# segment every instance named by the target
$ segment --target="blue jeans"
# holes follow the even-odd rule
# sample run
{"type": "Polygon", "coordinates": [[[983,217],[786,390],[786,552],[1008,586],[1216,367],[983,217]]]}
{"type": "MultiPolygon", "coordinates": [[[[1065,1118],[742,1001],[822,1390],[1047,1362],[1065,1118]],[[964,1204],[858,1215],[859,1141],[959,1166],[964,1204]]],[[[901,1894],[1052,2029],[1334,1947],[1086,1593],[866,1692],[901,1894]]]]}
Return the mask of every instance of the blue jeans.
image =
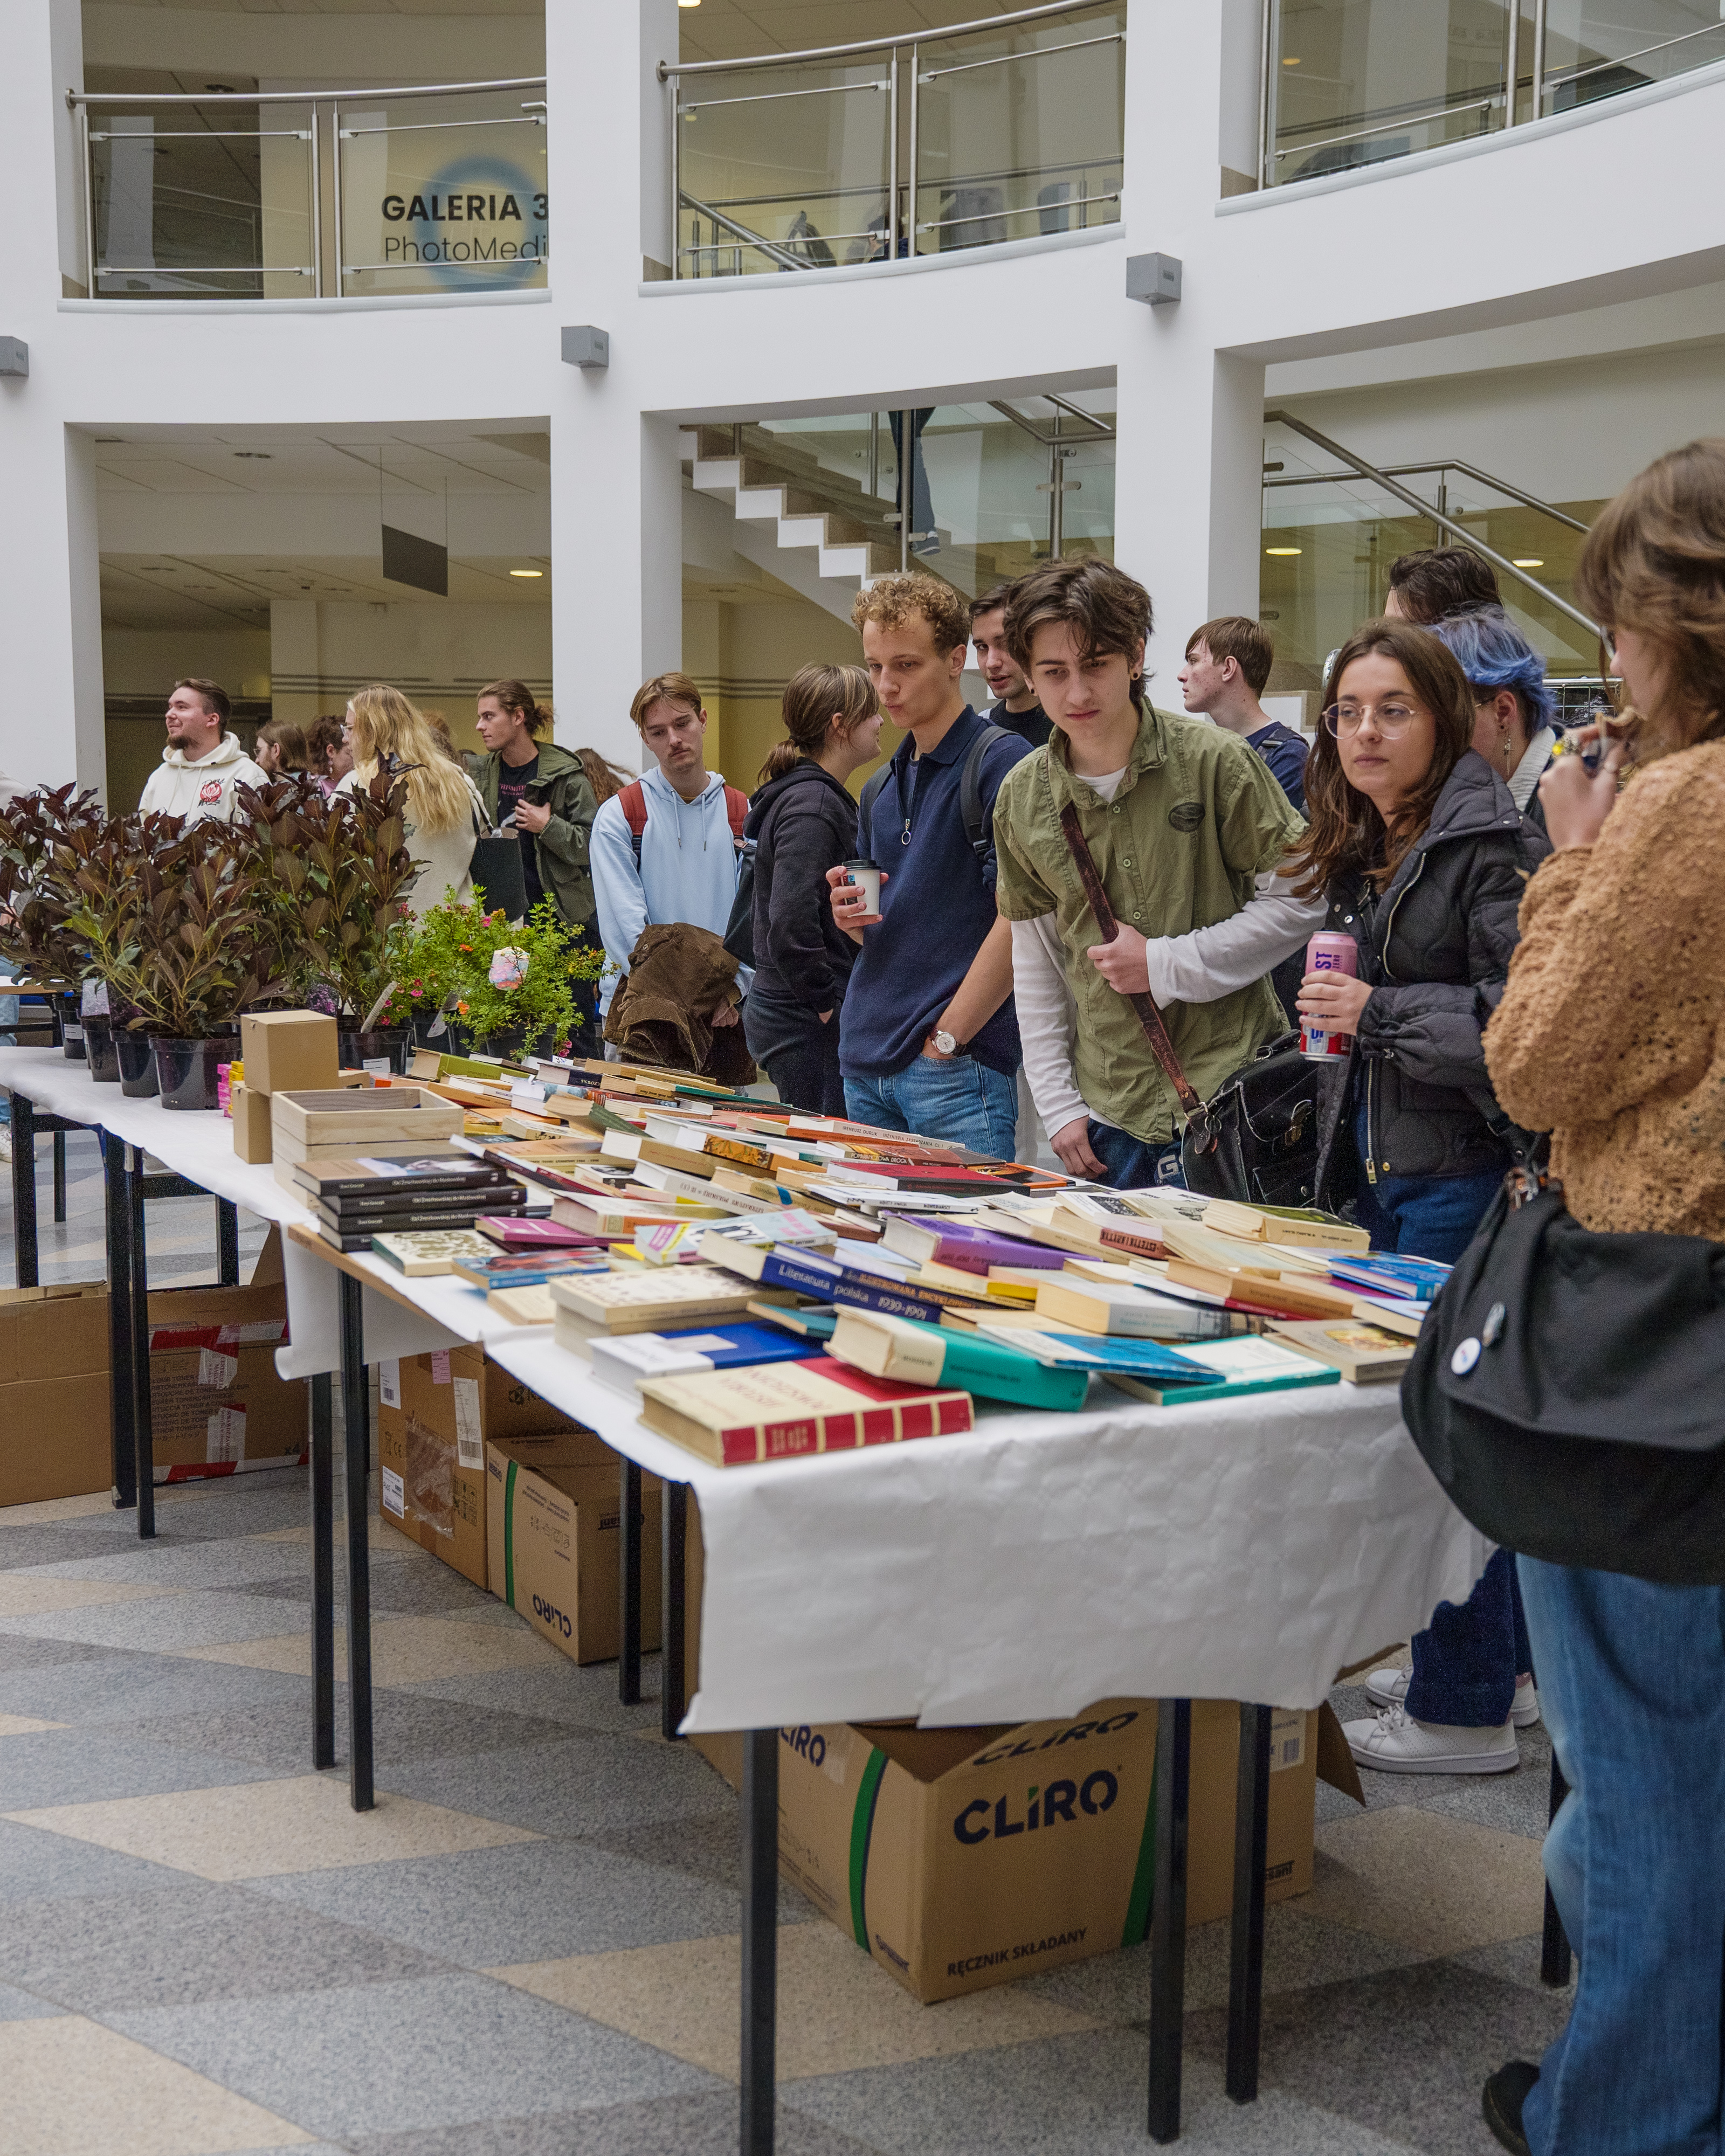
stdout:
{"type": "Polygon", "coordinates": [[[1106,1171],[1103,1179],[1109,1187],[1119,1189],[1138,1189],[1154,1186],[1183,1188],[1180,1142],[1178,1139],[1158,1145],[1139,1140],[1124,1132],[1091,1118],[1087,1128],[1088,1143],[1106,1171]]]}
{"type": "Polygon", "coordinates": [[[1381,1177],[1374,1184],[1362,1178],[1355,1218],[1358,1224],[1369,1231],[1373,1249],[1454,1264],[1465,1251],[1504,1177],[1501,1169],[1479,1175],[1445,1177],[1381,1177]]]}
{"type": "Polygon", "coordinates": [[[941,1060],[919,1055],[905,1070],[885,1077],[845,1075],[845,1113],[854,1121],[951,1141],[990,1158],[1009,1162],[1014,1158],[1018,1104],[1015,1080],[964,1055],[941,1060]]]}
{"type": "Polygon", "coordinates": [[[1725,1971],[1725,1589],[1671,1587],[1599,1571],[1518,1558],[1547,1724],[1570,1790],[1544,1842],[1544,1868],[1581,1970],[1569,2023],[1545,2055],[1522,2115],[1535,2156],[1717,2156],[1721,2147],[1721,1998],[1725,1971]]]}

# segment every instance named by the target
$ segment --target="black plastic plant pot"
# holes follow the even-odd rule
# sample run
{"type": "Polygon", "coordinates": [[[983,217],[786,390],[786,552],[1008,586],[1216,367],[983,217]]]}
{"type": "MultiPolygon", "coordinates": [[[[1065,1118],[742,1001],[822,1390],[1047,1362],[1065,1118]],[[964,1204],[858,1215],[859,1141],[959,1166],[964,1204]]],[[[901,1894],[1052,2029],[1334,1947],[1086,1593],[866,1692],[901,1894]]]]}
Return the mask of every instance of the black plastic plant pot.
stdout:
{"type": "Polygon", "coordinates": [[[341,1065],[346,1070],[386,1064],[390,1075],[404,1075],[414,1044],[413,1027],[409,1026],[376,1029],[368,1032],[351,1031],[338,1025],[338,1051],[341,1065]]]}
{"type": "Polygon", "coordinates": [[[232,1060],[234,1043],[231,1034],[205,1040],[173,1040],[156,1037],[152,1044],[159,1092],[164,1108],[176,1110],[217,1110],[220,1106],[218,1073],[218,1062],[232,1060]]]}
{"type": "Polygon", "coordinates": [[[67,1060],[85,1060],[86,1055],[84,1019],[81,1015],[81,992],[73,991],[61,993],[59,997],[64,1054],[67,1060]]]}
{"type": "Polygon", "coordinates": [[[92,1014],[85,1019],[85,1043],[91,1077],[95,1082],[119,1084],[122,1081],[111,1018],[107,1014],[92,1014]]]}
{"type": "Polygon", "coordinates": [[[148,1035],[123,1028],[116,1029],[112,1035],[122,1094],[130,1097],[157,1097],[159,1089],[152,1042],[148,1035]]]}

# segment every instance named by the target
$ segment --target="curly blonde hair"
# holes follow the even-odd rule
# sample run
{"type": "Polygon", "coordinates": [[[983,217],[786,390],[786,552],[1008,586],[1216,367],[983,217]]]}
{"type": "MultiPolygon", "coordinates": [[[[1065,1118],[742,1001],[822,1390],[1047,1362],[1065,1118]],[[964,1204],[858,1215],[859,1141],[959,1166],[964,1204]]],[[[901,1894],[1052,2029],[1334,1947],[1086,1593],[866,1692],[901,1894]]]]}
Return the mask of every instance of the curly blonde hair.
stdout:
{"type": "Polygon", "coordinates": [[[858,594],[851,607],[851,620],[860,632],[870,622],[886,629],[896,629],[917,614],[928,623],[937,650],[945,654],[970,641],[970,608],[968,600],[954,587],[922,572],[905,572],[880,577],[858,594]]]}

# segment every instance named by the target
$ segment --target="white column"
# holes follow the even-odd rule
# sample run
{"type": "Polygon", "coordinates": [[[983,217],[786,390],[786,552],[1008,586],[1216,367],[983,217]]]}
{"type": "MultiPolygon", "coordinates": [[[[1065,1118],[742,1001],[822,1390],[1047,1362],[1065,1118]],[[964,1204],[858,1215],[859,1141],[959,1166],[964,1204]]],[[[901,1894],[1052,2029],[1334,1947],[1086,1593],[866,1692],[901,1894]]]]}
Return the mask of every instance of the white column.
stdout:
{"type": "Polygon", "coordinates": [[[1258,615],[1264,367],[1217,349],[1218,294],[1207,288],[1204,264],[1214,259],[1214,206],[1220,192],[1219,147],[1241,139],[1237,105],[1256,95],[1256,66],[1234,8],[1151,8],[1141,3],[1131,11],[1127,110],[1157,113],[1156,126],[1129,131],[1126,211],[1129,252],[1174,254],[1187,265],[1182,300],[1158,308],[1122,300],[1116,561],[1149,587],[1157,619],[1148,659],[1156,701],[1178,709],[1175,675],[1191,630],[1222,612],[1258,615]],[[1181,97],[1168,100],[1157,88],[1172,80],[1182,84],[1181,97]]]}
{"type": "MultiPolygon", "coordinates": [[[[648,0],[626,9],[608,0],[567,0],[547,13],[552,239],[553,336],[566,324],[591,323],[611,333],[611,364],[606,371],[557,367],[551,415],[553,649],[558,739],[639,764],[640,744],[627,714],[631,696],[646,675],[679,666],[681,657],[681,485],[676,426],[641,412],[636,296],[649,237],[644,198],[666,223],[663,130],[655,120],[667,94],[652,77],[655,61],[677,54],[677,10],[673,0],[648,0]]],[[[662,259],[670,234],[652,251],[662,259]]]]}
{"type": "Polygon", "coordinates": [[[72,718],[76,774],[80,787],[95,788],[106,798],[106,756],[100,572],[100,536],[94,437],[88,433],[67,427],[63,432],[66,515],[64,562],[66,565],[64,612],[69,649],[72,718]]]}

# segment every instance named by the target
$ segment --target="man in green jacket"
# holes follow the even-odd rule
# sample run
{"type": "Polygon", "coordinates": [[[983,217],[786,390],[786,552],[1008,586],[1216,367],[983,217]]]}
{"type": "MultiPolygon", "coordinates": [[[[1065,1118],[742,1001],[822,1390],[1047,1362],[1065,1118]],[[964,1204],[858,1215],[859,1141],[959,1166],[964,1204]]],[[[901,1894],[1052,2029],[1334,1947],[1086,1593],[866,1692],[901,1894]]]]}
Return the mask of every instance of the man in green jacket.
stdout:
{"type": "Polygon", "coordinates": [[[591,828],[598,804],[578,757],[548,739],[552,714],[519,681],[506,680],[491,683],[478,698],[477,727],[489,753],[470,767],[493,825],[513,830],[520,840],[529,911],[549,894],[567,929],[594,942],[595,902],[589,857],[591,828]]]}
{"type": "Polygon", "coordinates": [[[1147,990],[1155,998],[1188,1080],[1204,1099],[1286,1025],[1266,975],[1323,922],[1324,902],[1297,899],[1277,869],[1305,828],[1267,767],[1233,733],[1156,711],[1143,695],[1143,666],[1152,607],[1144,587],[1110,563],[1091,559],[1050,563],[1014,585],[1005,621],[1006,643],[1055,728],[1048,744],[1022,760],[1003,780],[995,807],[999,911],[1013,923],[1014,986],[1026,1075],[1054,1150],[1070,1173],[1128,1188],[1178,1179],[1181,1115],[1174,1090],[1155,1060],[1128,997],[1147,990]],[[1103,944],[1061,831],[1060,814],[1072,806],[1120,927],[1117,940],[1103,944]]]}

